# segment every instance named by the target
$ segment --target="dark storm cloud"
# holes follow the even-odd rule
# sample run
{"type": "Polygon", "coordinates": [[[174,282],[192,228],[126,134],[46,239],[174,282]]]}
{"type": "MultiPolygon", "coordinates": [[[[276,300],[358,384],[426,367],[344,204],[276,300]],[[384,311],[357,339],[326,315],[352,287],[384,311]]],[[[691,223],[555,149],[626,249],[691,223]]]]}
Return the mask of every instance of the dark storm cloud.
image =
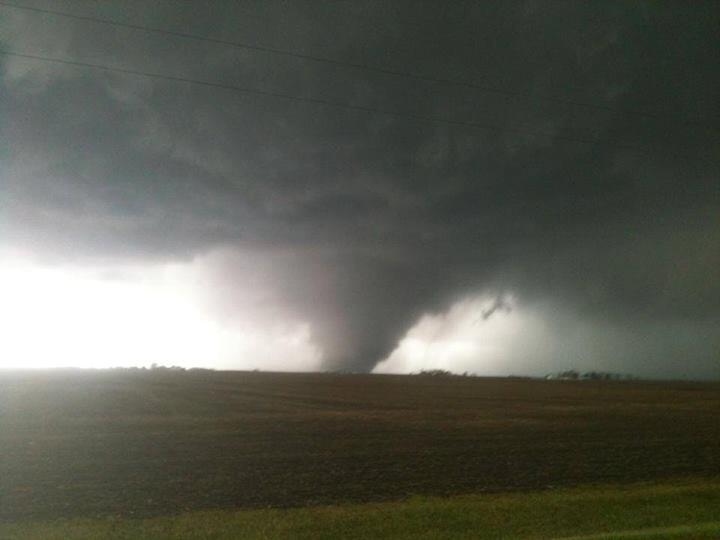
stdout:
{"type": "MultiPolygon", "coordinates": [[[[75,59],[345,103],[496,126],[491,130],[435,124],[116,74],[3,57],[2,139],[9,149],[3,157],[1,217],[5,242],[61,257],[111,256],[175,260],[225,246],[276,261],[264,267],[267,282],[286,307],[309,320],[328,366],[367,370],[390,353],[406,330],[424,313],[441,310],[468,293],[510,294],[529,301],[550,298],[591,320],[701,325],[720,314],[720,226],[718,24],[718,4],[574,2],[425,3],[216,3],[206,10],[176,2],[85,5],[35,2],[39,6],[98,16],[482,84],[529,96],[558,97],[647,115],[607,111],[373,73],[2,8],[2,48],[75,59]]],[[[231,261],[219,281],[231,289],[234,276],[231,261]]],[[[715,362],[702,342],[692,353],[715,362]]]]}

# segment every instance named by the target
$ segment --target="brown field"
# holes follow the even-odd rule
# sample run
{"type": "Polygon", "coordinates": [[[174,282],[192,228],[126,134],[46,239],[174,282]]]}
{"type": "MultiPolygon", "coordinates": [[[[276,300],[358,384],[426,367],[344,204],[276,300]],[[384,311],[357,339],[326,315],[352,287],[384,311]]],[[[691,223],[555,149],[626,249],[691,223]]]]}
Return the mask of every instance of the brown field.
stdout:
{"type": "Polygon", "coordinates": [[[720,474],[720,384],[640,382],[552,381],[497,378],[143,371],[0,372],[0,521],[86,516],[151,516],[198,509],[240,507],[293,506],[403,498],[412,494],[448,494],[531,489],[597,483],[668,479],[677,477],[718,478],[720,474]]]}

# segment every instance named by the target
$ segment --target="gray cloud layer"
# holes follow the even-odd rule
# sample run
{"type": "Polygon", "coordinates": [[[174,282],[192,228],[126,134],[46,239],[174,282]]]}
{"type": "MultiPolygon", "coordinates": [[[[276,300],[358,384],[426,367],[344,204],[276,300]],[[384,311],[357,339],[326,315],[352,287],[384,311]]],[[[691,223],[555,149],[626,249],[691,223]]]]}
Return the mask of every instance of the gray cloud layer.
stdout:
{"type": "MultiPolygon", "coordinates": [[[[218,2],[206,10],[169,1],[148,10],[145,2],[83,4],[54,2],[50,7],[75,12],[485,84],[536,96],[554,96],[662,117],[606,112],[370,73],[1,8],[2,47],[360,105],[499,126],[499,131],[432,124],[149,79],[2,57],[1,135],[3,142],[0,215],[4,243],[58,258],[111,257],[163,260],[187,259],[220,246],[255,255],[278,302],[309,320],[328,366],[367,370],[388,354],[420,314],[444,309],[468,293],[510,293],[529,302],[550,299],[587,319],[646,329],[649,321],[664,328],[702,329],[701,338],[685,352],[709,368],[719,361],[706,325],[720,315],[720,226],[718,22],[718,4],[529,2],[359,3],[218,2]],[[594,139],[595,145],[569,141],[563,138],[594,139]]],[[[228,261],[217,282],[231,291],[234,262],[228,261]]]]}

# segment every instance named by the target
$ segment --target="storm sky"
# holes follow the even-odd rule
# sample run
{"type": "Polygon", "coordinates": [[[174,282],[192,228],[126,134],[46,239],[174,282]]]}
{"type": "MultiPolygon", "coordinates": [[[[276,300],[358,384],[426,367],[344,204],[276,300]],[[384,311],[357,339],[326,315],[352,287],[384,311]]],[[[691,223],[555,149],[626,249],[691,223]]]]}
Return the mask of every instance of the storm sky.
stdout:
{"type": "Polygon", "coordinates": [[[431,367],[490,374],[539,374],[559,369],[597,369],[660,377],[720,378],[720,4],[713,2],[455,1],[259,1],[235,2],[19,0],[15,4],[254,46],[244,48],[0,5],[0,288],[15,299],[0,309],[1,324],[16,337],[14,349],[2,349],[4,365],[16,366],[28,347],[49,358],[62,346],[67,359],[87,345],[87,355],[112,355],[112,364],[180,363],[213,367],[404,372],[431,367]],[[65,319],[94,326],[50,338],[42,333],[65,319]],[[154,77],[11,55],[7,52],[159,75],[154,77]],[[183,339],[197,328],[185,308],[202,317],[203,337],[187,348],[183,339]],[[150,351],[131,347],[137,332],[161,337],[150,351]]]}

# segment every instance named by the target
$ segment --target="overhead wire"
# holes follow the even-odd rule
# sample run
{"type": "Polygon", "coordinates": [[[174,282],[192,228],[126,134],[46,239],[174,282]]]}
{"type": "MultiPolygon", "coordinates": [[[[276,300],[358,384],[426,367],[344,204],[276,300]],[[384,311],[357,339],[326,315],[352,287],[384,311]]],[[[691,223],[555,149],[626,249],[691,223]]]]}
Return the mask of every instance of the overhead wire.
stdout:
{"type": "Polygon", "coordinates": [[[676,115],[633,110],[606,105],[550,96],[542,96],[480,84],[475,82],[441,77],[361,63],[335,59],[329,57],[307,54],[279,48],[203,36],[195,34],[118,21],[85,15],[80,15],[49,9],[17,4],[0,0],[0,6],[21,10],[134,30],[226,46],[320,63],[405,78],[428,83],[442,84],[470,89],[480,92],[551,103],[612,113],[655,119],[674,119],[687,123],[707,125],[699,119],[680,117],[676,115]]]}
{"type": "MultiPolygon", "coordinates": [[[[408,111],[398,111],[317,98],[259,89],[218,82],[208,81],[141,70],[118,67],[82,61],[38,55],[0,49],[0,54],[25,59],[119,73],[174,82],[232,91],[248,95],[262,96],[359,112],[383,115],[425,123],[466,127],[501,133],[510,132],[518,132],[535,137],[545,137],[549,139],[597,146],[602,140],[552,134],[541,132],[530,133],[526,130],[510,126],[501,126],[466,120],[460,120],[419,114],[408,111]]],[[[659,149],[654,147],[619,144],[612,144],[613,148],[628,150],[647,154],[659,149]]],[[[662,148],[663,153],[686,157],[682,154],[662,148]]]]}

